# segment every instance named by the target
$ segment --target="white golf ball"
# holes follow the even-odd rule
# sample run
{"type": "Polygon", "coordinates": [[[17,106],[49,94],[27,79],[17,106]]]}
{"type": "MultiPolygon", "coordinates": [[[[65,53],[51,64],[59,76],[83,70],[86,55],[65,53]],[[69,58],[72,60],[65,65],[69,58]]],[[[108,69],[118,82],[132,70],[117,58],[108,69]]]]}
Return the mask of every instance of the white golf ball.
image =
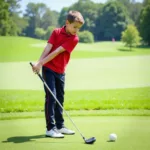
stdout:
{"type": "Polygon", "coordinates": [[[109,140],[114,142],[115,141],[117,140],[117,135],[115,133],[111,133],[109,136],[109,140]]]}

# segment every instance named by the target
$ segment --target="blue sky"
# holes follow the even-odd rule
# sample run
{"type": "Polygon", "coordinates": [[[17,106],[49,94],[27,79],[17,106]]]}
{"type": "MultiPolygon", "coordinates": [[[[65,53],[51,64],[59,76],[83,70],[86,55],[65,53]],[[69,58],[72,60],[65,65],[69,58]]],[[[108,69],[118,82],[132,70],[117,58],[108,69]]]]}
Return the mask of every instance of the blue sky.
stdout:
{"type": "MultiPolygon", "coordinates": [[[[55,10],[59,12],[60,12],[63,7],[65,7],[69,6],[78,1],[79,0],[23,0],[20,2],[21,8],[21,10],[24,12],[26,8],[26,6],[29,2],[40,3],[45,3],[51,10],[55,10]]],[[[98,3],[102,2],[101,3],[107,2],[106,1],[108,0],[91,0],[98,3]]],[[[141,2],[144,0],[137,0],[135,1],[141,2]]]]}

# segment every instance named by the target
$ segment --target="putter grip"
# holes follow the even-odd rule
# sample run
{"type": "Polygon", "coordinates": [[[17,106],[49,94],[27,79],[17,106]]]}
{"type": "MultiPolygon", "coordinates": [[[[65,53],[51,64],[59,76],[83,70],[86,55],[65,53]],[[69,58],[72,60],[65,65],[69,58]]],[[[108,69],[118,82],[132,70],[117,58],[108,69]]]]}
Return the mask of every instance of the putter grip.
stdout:
{"type": "MultiPolygon", "coordinates": [[[[45,82],[42,76],[38,73],[37,74],[44,84],[44,82],[45,82]]],[[[33,67],[33,64],[30,62],[29,64],[33,67]]]]}

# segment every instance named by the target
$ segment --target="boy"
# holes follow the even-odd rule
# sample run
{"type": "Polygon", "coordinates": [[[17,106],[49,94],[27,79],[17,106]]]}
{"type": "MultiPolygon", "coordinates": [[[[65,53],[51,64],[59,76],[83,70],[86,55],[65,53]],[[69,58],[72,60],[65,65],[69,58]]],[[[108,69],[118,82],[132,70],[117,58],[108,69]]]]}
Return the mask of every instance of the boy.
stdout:
{"type": "MultiPolygon", "coordinates": [[[[66,25],[61,28],[56,28],[51,35],[45,48],[39,60],[36,64],[33,65],[33,70],[35,73],[40,71],[41,67],[42,69],[42,75],[49,87],[57,98],[63,107],[64,97],[65,73],[65,68],[69,61],[71,53],[77,44],[79,40],[77,34],[76,36],[77,33],[84,23],[84,21],[83,17],[80,12],[76,11],[70,11],[67,16],[66,23],[66,25]]],[[[44,87],[45,91],[45,115],[47,131],[46,132],[46,136],[52,137],[55,138],[63,138],[65,133],[66,134],[70,135],[75,133],[75,132],[69,129],[68,129],[64,126],[63,111],[62,109],[57,103],[46,88],[47,87],[44,87]]]]}

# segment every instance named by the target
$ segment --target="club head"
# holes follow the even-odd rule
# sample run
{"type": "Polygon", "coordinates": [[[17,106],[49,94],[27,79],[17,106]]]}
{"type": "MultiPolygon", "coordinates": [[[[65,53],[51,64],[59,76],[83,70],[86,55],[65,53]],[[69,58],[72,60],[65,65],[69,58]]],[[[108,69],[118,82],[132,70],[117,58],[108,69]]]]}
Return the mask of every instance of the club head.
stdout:
{"type": "Polygon", "coordinates": [[[93,144],[96,140],[96,138],[94,137],[87,139],[84,138],[85,143],[88,144],[93,144]]]}

